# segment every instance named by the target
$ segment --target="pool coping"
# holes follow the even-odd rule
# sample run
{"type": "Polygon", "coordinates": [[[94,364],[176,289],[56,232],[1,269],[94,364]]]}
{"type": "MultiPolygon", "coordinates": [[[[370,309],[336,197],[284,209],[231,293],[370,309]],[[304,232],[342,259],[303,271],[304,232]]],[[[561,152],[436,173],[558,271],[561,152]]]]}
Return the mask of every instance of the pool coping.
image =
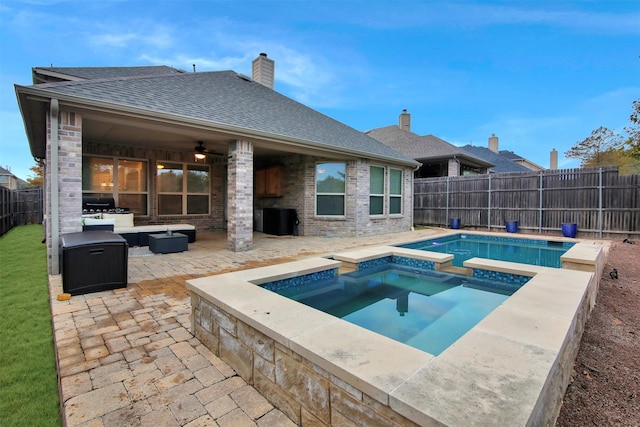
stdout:
{"type": "MultiPolygon", "coordinates": [[[[552,424],[556,418],[588,314],[594,303],[599,275],[593,274],[604,264],[602,247],[578,242],[567,258],[570,263],[591,267],[594,271],[567,268],[557,269],[478,258],[465,261],[465,267],[512,272],[532,276],[531,280],[449,348],[436,356],[384,337],[261,288],[259,284],[340,267],[343,262],[357,262],[395,253],[445,263],[451,255],[387,246],[360,249],[333,254],[333,259],[313,258],[277,265],[190,280],[186,282],[190,291],[275,341],[278,345],[303,358],[335,378],[357,397],[355,389],[418,425],[529,425],[552,424]]],[[[198,304],[193,304],[192,329],[198,330],[198,304]]]]}

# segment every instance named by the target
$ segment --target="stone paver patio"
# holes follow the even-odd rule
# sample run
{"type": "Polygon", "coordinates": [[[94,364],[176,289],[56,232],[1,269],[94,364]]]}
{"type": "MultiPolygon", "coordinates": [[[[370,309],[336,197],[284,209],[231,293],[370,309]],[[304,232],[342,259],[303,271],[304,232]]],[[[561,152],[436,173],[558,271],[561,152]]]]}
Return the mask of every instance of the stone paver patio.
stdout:
{"type": "Polygon", "coordinates": [[[253,251],[234,253],[226,249],[226,236],[223,232],[199,233],[197,241],[189,246],[189,252],[163,255],[152,255],[147,248],[130,248],[128,288],[74,296],[69,301],[58,301],[57,297],[62,291],[62,276],[50,276],[51,305],[57,358],[63,421],[66,426],[108,427],[113,426],[294,426],[290,420],[191,334],[191,313],[190,296],[184,285],[185,279],[272,264],[364,246],[396,243],[428,238],[443,231],[436,228],[390,235],[354,238],[272,236],[256,233],[253,251]]]}

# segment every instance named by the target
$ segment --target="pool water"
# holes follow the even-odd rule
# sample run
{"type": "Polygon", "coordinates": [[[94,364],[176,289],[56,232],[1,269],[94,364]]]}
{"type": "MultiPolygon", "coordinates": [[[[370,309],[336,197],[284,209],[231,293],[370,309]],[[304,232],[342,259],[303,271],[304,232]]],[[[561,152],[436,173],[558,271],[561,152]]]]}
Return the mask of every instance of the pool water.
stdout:
{"type": "Polygon", "coordinates": [[[510,289],[504,284],[497,284],[484,280],[434,271],[417,269],[396,264],[387,264],[377,267],[343,274],[332,279],[320,280],[305,284],[282,288],[268,284],[262,286],[280,294],[385,336],[435,355],[439,354],[508,298],[517,288],[510,289]]]}
{"type": "Polygon", "coordinates": [[[450,254],[454,255],[453,266],[463,267],[463,262],[471,258],[476,257],[558,268],[562,267],[560,257],[574,244],[566,242],[512,238],[461,234],[438,239],[434,239],[402,245],[402,247],[450,254]]]}

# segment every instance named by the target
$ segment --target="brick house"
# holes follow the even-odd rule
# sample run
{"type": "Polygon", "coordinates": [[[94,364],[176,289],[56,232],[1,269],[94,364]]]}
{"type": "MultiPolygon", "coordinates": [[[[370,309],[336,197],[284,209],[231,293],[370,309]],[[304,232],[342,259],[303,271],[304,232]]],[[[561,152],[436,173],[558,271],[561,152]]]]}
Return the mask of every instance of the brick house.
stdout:
{"type": "Polygon", "coordinates": [[[233,251],[251,251],[256,213],[265,208],[295,209],[299,218],[298,235],[362,236],[408,230],[412,227],[413,172],[420,163],[362,133],[274,91],[274,62],[261,53],[253,64],[253,79],[232,71],[204,72],[186,72],[168,67],[125,67],[33,68],[33,85],[15,87],[32,155],[45,163],[45,219],[50,273],[58,274],[59,234],[81,231],[82,196],[113,197],[117,206],[129,208],[135,215],[135,225],[190,223],[203,230],[227,229],[227,247],[233,251]]]}
{"type": "Polygon", "coordinates": [[[15,190],[27,183],[17,177],[8,169],[0,167],[0,186],[6,188],[10,190],[15,190]]]}

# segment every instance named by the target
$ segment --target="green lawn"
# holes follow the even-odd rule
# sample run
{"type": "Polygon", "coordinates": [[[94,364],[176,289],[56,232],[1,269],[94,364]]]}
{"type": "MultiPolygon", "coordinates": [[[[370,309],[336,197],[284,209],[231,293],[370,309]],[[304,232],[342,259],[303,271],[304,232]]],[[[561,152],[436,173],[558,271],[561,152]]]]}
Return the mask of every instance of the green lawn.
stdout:
{"type": "Polygon", "coordinates": [[[0,239],[0,426],[61,426],[55,356],[53,342],[47,280],[46,247],[42,242],[43,228],[40,224],[15,227],[0,239]]]}

